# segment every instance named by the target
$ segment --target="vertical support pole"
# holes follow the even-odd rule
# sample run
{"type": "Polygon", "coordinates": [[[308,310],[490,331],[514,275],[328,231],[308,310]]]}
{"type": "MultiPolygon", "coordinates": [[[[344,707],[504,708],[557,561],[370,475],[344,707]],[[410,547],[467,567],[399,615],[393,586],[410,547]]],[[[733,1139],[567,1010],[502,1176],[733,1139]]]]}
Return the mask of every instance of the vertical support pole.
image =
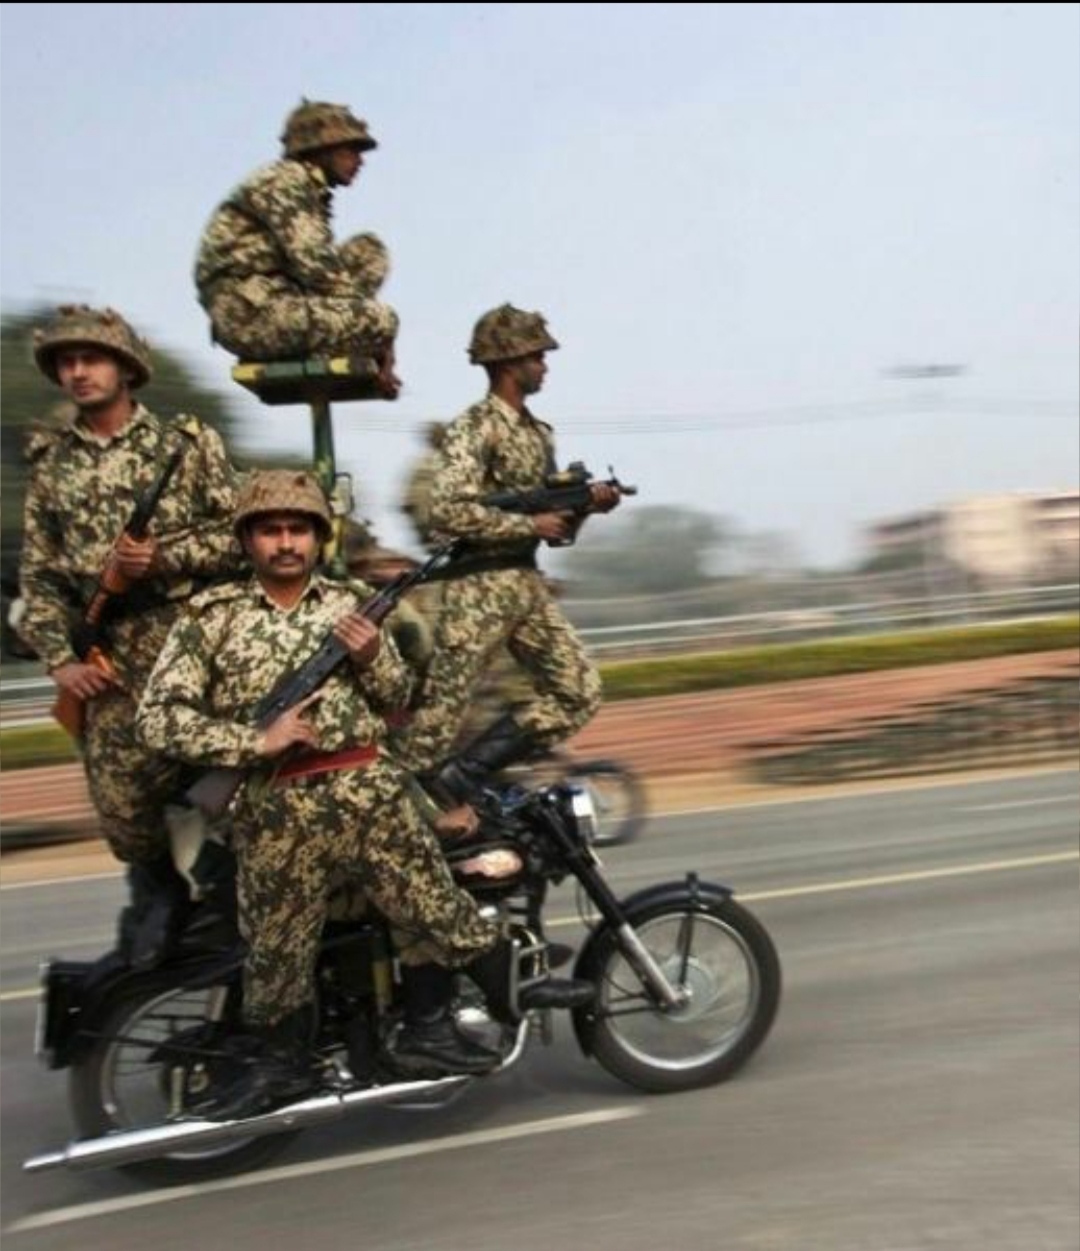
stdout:
{"type": "Polygon", "coordinates": [[[316,397],[309,400],[312,419],[314,472],[326,494],[333,516],[331,537],[323,547],[322,559],[330,576],[343,579],[348,575],[344,558],[344,539],[345,515],[340,507],[330,402],[324,397],[316,397]]]}

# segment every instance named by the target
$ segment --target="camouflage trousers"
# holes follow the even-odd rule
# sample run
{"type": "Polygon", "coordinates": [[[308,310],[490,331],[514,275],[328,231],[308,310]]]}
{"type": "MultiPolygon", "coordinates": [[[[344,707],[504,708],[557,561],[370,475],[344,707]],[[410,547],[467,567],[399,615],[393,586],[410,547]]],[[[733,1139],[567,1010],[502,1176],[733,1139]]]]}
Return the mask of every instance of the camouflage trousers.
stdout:
{"type": "Polygon", "coordinates": [[[494,656],[503,645],[525,672],[530,690],[514,707],[514,720],[543,746],[550,746],[573,734],[597,712],[601,699],[600,677],[572,626],[562,613],[541,574],[533,570],[504,570],[471,575],[447,582],[434,634],[434,648],[417,711],[395,744],[395,755],[414,772],[430,768],[445,758],[469,712],[471,700],[494,656]]]}
{"type": "Polygon", "coordinates": [[[135,714],[143,687],[182,604],[174,601],[122,619],[111,625],[108,649],[122,685],[86,702],[82,753],[89,791],[102,833],[114,855],[124,863],[151,861],[170,851],[164,816],[165,804],[176,797],[180,775],[179,765],[148,749],[135,732],[135,714]]]}
{"type": "Polygon", "coordinates": [[[215,341],[243,360],[263,361],[380,353],[396,338],[399,322],[395,310],[373,298],[387,271],[385,247],[374,235],[359,235],[351,239],[338,250],[347,269],[357,280],[357,296],[312,293],[283,276],[254,275],[241,279],[222,279],[214,288],[205,305],[210,316],[215,341]]]}
{"type": "Polygon", "coordinates": [[[179,783],[179,766],[145,747],[134,731],[137,700],[124,691],[110,691],[87,702],[82,752],[89,792],[103,835],[115,856],[124,863],[147,862],[169,852],[169,839],[164,818],[164,805],[176,796],[179,783]]]}
{"type": "Polygon", "coordinates": [[[451,967],[465,964],[492,947],[498,935],[495,925],[481,917],[474,899],[454,883],[434,833],[423,823],[404,787],[403,774],[389,762],[379,761],[369,767],[316,775],[243,797],[236,813],[233,844],[237,856],[240,927],[248,947],[244,970],[244,1017],[254,1027],[273,1023],[311,1000],[320,934],[328,913],[330,893],[346,876],[360,882],[368,899],[394,926],[400,960],[407,964],[440,963],[451,967]]]}

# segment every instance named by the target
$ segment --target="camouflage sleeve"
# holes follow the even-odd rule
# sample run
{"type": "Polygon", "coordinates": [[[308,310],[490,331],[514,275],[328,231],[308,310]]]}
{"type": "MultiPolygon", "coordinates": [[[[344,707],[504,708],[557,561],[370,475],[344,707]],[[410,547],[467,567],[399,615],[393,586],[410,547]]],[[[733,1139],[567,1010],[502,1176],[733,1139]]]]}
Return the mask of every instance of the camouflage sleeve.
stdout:
{"type": "Polygon", "coordinates": [[[536,537],[533,522],[529,516],[506,513],[496,508],[481,505],[478,501],[485,494],[486,428],[482,421],[457,420],[449,426],[436,463],[430,498],[430,522],[432,530],[451,536],[499,540],[530,539],[536,537]]]}
{"type": "Polygon", "coordinates": [[[218,432],[199,423],[195,434],[187,472],[189,488],[194,494],[191,523],[159,535],[159,560],[162,573],[181,576],[190,575],[210,576],[237,571],[242,562],[242,552],[233,532],[237,485],[236,476],[218,432]]]}
{"type": "Polygon", "coordinates": [[[431,657],[434,645],[432,628],[420,610],[406,599],[399,603],[387,620],[395,643],[401,656],[413,674],[423,673],[431,657]]]}
{"type": "Polygon", "coordinates": [[[406,707],[412,694],[414,676],[402,659],[389,628],[384,628],[381,633],[381,645],[375,661],[364,669],[355,670],[358,683],[369,705],[377,712],[388,712],[406,707]]]}
{"type": "Polygon", "coordinates": [[[208,660],[216,651],[215,641],[209,637],[200,619],[186,612],[175,623],[147,682],[136,715],[137,732],[152,750],[193,765],[216,766],[242,766],[256,762],[260,732],[252,727],[222,719],[210,713],[208,695],[211,678],[208,660]]]}
{"type": "Polygon", "coordinates": [[[28,486],[24,516],[24,532],[19,584],[27,608],[19,630],[38,654],[47,669],[51,670],[76,659],[70,640],[73,591],[62,572],[62,536],[56,532],[46,504],[47,486],[38,473],[33,473],[28,486]]]}
{"type": "Polygon", "coordinates": [[[286,260],[289,274],[306,288],[318,293],[357,298],[365,297],[361,285],[343,264],[323,208],[318,188],[302,165],[296,162],[283,162],[275,178],[251,196],[259,215],[273,235],[286,260]]]}

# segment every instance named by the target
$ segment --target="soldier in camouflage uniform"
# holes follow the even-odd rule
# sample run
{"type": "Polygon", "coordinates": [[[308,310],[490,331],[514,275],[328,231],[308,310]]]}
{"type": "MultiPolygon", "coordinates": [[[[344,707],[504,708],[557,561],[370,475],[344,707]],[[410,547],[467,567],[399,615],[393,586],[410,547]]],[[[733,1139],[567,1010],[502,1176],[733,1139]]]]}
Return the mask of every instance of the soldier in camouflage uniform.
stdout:
{"type": "MultiPolygon", "coordinates": [[[[488,370],[490,393],[451,423],[443,439],[430,496],[429,523],[433,540],[466,539],[469,553],[451,569],[435,631],[434,651],[419,708],[397,746],[408,768],[427,771],[443,762],[436,779],[446,797],[467,798],[489,773],[568,737],[596,712],[601,699],[600,677],[535,564],[540,541],[563,541],[571,535],[571,519],[563,514],[516,515],[479,503],[489,492],[535,488],[555,467],[552,430],[529,411],[525,399],[540,389],[546,372],[545,353],[558,347],[541,316],[506,304],[483,315],[476,324],[469,349],[470,360],[488,370]],[[459,731],[472,695],[494,653],[504,645],[529,675],[532,697],[498,719],[452,761],[441,761],[459,731]]],[[[608,511],[618,503],[618,490],[603,483],[592,485],[593,511],[608,511]]]]}
{"type": "Polygon", "coordinates": [[[394,373],[394,343],[399,323],[393,309],[374,298],[389,270],[388,250],[373,233],[358,234],[338,246],[330,229],[333,188],[351,185],[363,164],[364,154],[377,146],[366,124],[343,105],[304,100],[288,117],[282,137],[284,158],[259,169],[233,190],[211,217],[199,245],[195,274],[199,301],[210,316],[214,340],[244,360],[257,361],[350,355],[374,356],[380,364],[379,383],[387,398],[395,398],[401,385],[394,373]]]}
{"type": "MultiPolygon", "coordinates": [[[[256,571],[253,579],[202,593],[172,632],[148,683],[137,719],[147,742],[194,765],[245,767],[252,771],[232,810],[242,933],[249,944],[244,969],[244,1016],[261,1048],[263,1063],[223,1094],[214,1116],[246,1116],[311,1089],[313,1078],[306,1058],[316,956],[330,889],[345,872],[361,879],[368,896],[397,928],[401,964],[424,970],[412,993],[430,998],[447,993],[438,969],[461,964],[492,995],[509,955],[493,923],[481,917],[474,899],[455,885],[433,832],[423,823],[406,790],[407,775],[381,751],[385,714],[405,702],[410,678],[391,638],[355,609],[372,593],[362,582],[333,582],[313,570],[331,521],[325,498],[312,475],[281,469],[256,474],[243,492],[236,513],[236,529],[256,571]],[[350,662],[338,667],[318,691],[261,730],[251,724],[251,710],[270,689],[313,654],[331,631],[347,646],[350,662]]],[[[413,1058],[449,1070],[477,1072],[490,1068],[497,1058],[456,1036],[437,1048],[421,1044],[413,1058]]],[[[403,1034],[394,1056],[408,1060],[413,1042],[403,1034]]],[[[545,992],[559,1001],[558,983],[548,983],[533,1006],[544,1006],[545,992]]],[[[581,990],[573,990],[564,1006],[581,1001],[581,990]]]]}
{"type": "Polygon", "coordinates": [[[430,539],[430,501],[439,454],[448,425],[441,422],[429,422],[425,428],[424,436],[427,449],[412,468],[406,483],[401,510],[409,519],[420,542],[426,546],[430,539]]]}
{"type": "Polygon", "coordinates": [[[20,577],[26,611],[20,627],[60,690],[86,703],[82,749],[91,798],[112,852],[127,865],[133,903],[122,919],[122,948],[138,964],[156,960],[184,911],[188,890],[172,865],[163,808],[176,789],[177,769],[134,737],[134,712],[144,684],[171,625],[199,583],[238,570],[243,557],[230,529],[235,502],[235,477],[219,435],[193,416],[166,421],[131,396],[152,377],[149,348],[117,312],[65,305],[50,324],[34,334],[35,363],[73,402],[77,413],[63,426],[33,435],[28,450],[30,465],[20,577]],[[71,631],[90,601],[113,548],[122,574],[134,584],[107,619],[108,649],[115,678],[76,658],[71,631]],[[168,456],[178,448],[183,455],[152,520],[149,537],[141,543],[122,533],[138,496],[159,474],[168,456]]]}

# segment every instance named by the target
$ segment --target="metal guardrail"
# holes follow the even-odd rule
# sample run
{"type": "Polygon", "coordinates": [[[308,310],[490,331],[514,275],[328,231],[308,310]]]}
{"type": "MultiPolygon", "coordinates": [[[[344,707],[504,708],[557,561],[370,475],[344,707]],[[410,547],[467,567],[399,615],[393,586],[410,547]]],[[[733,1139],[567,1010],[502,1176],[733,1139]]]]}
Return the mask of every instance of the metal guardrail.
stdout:
{"type": "MultiPolygon", "coordinates": [[[[1080,584],[883,601],[869,601],[733,615],[721,615],[619,625],[579,628],[591,653],[637,650],[666,650],[688,644],[711,644],[720,649],[754,643],[836,638],[864,633],[895,632],[958,624],[991,625],[1037,619],[1080,610],[1080,584]]],[[[566,610],[572,615],[573,601],[566,601],[566,610]]]]}

